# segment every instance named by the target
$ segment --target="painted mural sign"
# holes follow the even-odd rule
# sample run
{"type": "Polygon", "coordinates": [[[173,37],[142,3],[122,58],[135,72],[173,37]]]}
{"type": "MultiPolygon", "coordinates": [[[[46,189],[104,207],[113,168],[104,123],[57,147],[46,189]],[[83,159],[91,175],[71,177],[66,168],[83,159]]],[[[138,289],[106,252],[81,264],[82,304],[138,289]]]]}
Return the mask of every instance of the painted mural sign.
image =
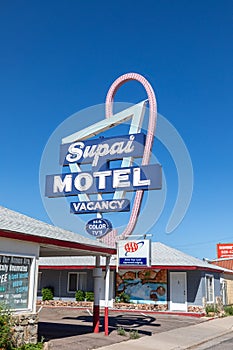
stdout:
{"type": "Polygon", "coordinates": [[[151,244],[150,240],[126,241],[119,241],[118,244],[118,266],[150,266],[151,252],[150,253],[151,244]]]}
{"type": "Polygon", "coordinates": [[[120,300],[126,296],[128,296],[129,300],[134,303],[153,304],[167,304],[167,270],[157,270],[151,269],[137,270],[133,270],[123,271],[119,271],[116,276],[116,297],[120,300]]]}
{"type": "Polygon", "coordinates": [[[30,258],[18,256],[0,255],[0,303],[4,303],[8,307],[12,309],[23,309],[28,307],[29,280],[30,270],[32,259],[30,258]]]}

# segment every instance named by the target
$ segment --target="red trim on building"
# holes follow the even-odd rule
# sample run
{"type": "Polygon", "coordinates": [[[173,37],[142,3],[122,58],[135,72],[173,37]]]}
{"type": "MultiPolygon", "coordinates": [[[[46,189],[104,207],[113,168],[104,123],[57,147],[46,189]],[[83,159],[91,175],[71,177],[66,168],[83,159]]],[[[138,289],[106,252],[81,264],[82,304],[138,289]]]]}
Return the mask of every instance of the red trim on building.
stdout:
{"type": "Polygon", "coordinates": [[[61,247],[65,248],[69,248],[87,251],[90,251],[107,254],[114,255],[116,254],[116,249],[112,248],[107,248],[92,246],[84,244],[73,242],[60,240],[58,239],[36,236],[28,234],[10,231],[2,230],[0,230],[0,236],[3,237],[11,239],[16,239],[18,240],[31,242],[40,244],[44,244],[61,247]]]}
{"type": "MultiPolygon", "coordinates": [[[[124,267],[119,267],[119,269],[126,270],[137,270],[152,269],[159,270],[161,269],[173,271],[178,271],[176,270],[182,271],[186,270],[187,271],[197,270],[212,271],[223,272],[222,270],[218,270],[217,267],[214,271],[212,268],[206,268],[195,266],[161,266],[155,265],[157,266],[145,267],[132,267],[128,266],[124,267]]],[[[39,265],[39,269],[42,270],[65,270],[92,269],[96,266],[86,265],[39,265]]],[[[116,267],[111,265],[110,270],[112,271],[116,271],[116,267]]],[[[105,265],[104,265],[100,268],[105,269],[105,265]]],[[[233,270],[232,273],[233,275],[233,270]]]]}
{"type": "Polygon", "coordinates": [[[139,266],[137,267],[123,266],[119,266],[119,269],[122,270],[127,270],[134,269],[138,270],[151,269],[157,269],[176,270],[182,270],[180,271],[189,270],[187,271],[194,270],[200,270],[211,271],[222,272],[224,271],[220,270],[216,267],[216,269],[206,267],[196,266],[183,266],[177,265],[179,266],[174,265],[170,266],[171,265],[153,265],[149,267],[143,267],[139,266]]]}

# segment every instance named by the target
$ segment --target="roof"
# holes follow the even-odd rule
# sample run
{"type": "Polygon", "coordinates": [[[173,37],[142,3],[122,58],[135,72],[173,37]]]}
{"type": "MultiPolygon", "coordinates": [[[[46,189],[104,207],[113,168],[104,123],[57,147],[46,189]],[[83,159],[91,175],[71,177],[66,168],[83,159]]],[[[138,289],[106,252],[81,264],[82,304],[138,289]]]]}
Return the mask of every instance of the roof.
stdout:
{"type": "Polygon", "coordinates": [[[93,255],[108,255],[115,254],[116,250],[102,243],[85,237],[73,232],[65,230],[32,218],[4,207],[0,206],[0,237],[23,240],[24,241],[35,242],[40,244],[42,255],[47,256],[60,255],[77,255],[77,250],[79,255],[86,255],[91,253],[93,255]]]}
{"type": "MultiPolygon", "coordinates": [[[[151,264],[152,268],[156,268],[177,269],[179,270],[184,269],[190,270],[199,269],[217,271],[224,272],[226,269],[216,266],[212,265],[207,262],[193,257],[159,242],[152,242],[151,253],[151,264]]],[[[83,268],[83,266],[90,267],[95,265],[94,259],[90,257],[85,258],[81,257],[64,257],[61,259],[54,257],[52,258],[40,258],[39,263],[40,268],[59,268],[57,267],[66,268],[83,268]]],[[[115,266],[116,264],[116,255],[111,260],[110,265],[115,266]]],[[[105,264],[105,259],[101,259],[101,265],[104,266],[105,264]]],[[[127,266],[127,270],[131,267],[127,266]]]]}
{"type": "Polygon", "coordinates": [[[222,259],[218,259],[210,261],[210,263],[221,267],[229,270],[232,270],[233,273],[233,258],[220,258],[222,259]]]}
{"type": "Polygon", "coordinates": [[[204,269],[211,270],[216,270],[224,272],[226,269],[213,265],[212,265],[205,261],[194,257],[175,249],[158,242],[154,243],[156,244],[152,244],[152,265],[155,266],[161,266],[161,265],[169,267],[185,267],[188,269],[197,269],[195,268],[206,270],[204,269]]]}

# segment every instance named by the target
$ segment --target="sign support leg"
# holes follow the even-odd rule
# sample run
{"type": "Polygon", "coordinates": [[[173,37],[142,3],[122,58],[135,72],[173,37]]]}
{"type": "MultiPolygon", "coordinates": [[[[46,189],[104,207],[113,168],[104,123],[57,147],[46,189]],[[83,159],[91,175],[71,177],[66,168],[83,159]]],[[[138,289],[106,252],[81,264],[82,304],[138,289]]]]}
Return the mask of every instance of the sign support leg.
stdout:
{"type": "Polygon", "coordinates": [[[106,267],[105,284],[105,306],[104,321],[105,336],[109,335],[108,322],[108,313],[109,297],[109,293],[110,275],[110,256],[106,257],[106,267]]]}
{"type": "Polygon", "coordinates": [[[100,318],[99,309],[100,300],[101,284],[102,274],[102,270],[100,267],[100,256],[96,256],[96,266],[93,271],[94,285],[94,298],[93,317],[93,332],[95,333],[99,333],[100,318]]]}

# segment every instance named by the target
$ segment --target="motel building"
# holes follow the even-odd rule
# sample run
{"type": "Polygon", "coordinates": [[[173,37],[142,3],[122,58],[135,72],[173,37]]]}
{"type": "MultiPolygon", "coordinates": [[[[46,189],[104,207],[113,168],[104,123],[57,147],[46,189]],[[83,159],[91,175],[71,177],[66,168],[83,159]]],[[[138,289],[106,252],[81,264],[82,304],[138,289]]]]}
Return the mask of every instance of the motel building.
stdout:
{"type": "MultiPolygon", "coordinates": [[[[128,309],[145,309],[149,310],[182,313],[195,313],[203,314],[206,305],[224,302],[233,303],[233,299],[230,294],[226,296],[227,291],[226,287],[233,280],[233,271],[214,265],[202,260],[193,257],[175,249],[158,242],[151,242],[151,264],[149,267],[131,266],[117,266],[117,255],[112,255],[110,262],[110,276],[109,307],[128,309]],[[130,303],[120,303],[118,302],[123,293],[129,296],[130,303]]],[[[54,288],[54,299],[64,301],[68,303],[75,301],[75,294],[76,290],[92,291],[93,287],[92,270],[96,264],[93,257],[71,257],[41,257],[39,260],[39,275],[38,298],[41,299],[41,289],[49,285],[54,288]]],[[[101,258],[102,277],[104,283],[105,267],[105,258],[101,258]]],[[[105,292],[104,287],[101,289],[100,305],[104,307],[104,298],[105,292]]]]}
{"type": "MultiPolygon", "coordinates": [[[[151,263],[149,267],[131,266],[117,266],[117,251],[101,243],[60,228],[55,227],[0,206],[0,302],[5,304],[12,312],[15,320],[15,342],[16,346],[26,343],[36,343],[38,335],[38,325],[39,319],[36,310],[37,301],[41,299],[41,288],[51,286],[54,290],[54,299],[66,302],[75,301],[75,290],[91,291],[95,292],[93,324],[93,332],[99,332],[99,322],[98,315],[99,307],[112,308],[140,308],[158,311],[184,313],[202,313],[206,304],[213,304],[223,299],[224,293],[226,303],[233,303],[232,296],[226,296],[227,288],[223,289],[233,278],[233,271],[195,258],[158,242],[152,242],[151,247],[151,263]],[[128,294],[130,300],[128,304],[115,303],[122,293],[128,294]]],[[[105,334],[108,335],[108,325],[106,317],[105,322],[105,334]]]]}

